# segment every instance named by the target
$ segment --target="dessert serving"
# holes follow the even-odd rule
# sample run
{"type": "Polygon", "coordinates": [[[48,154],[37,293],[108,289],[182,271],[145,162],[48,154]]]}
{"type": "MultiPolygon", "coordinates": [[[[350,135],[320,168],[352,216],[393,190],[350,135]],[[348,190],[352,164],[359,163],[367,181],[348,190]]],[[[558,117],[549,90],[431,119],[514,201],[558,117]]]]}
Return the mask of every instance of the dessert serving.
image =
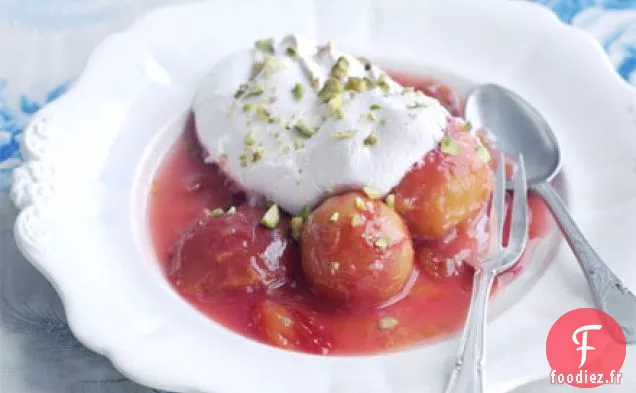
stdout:
{"type": "MultiPolygon", "coordinates": [[[[480,118],[463,113],[469,90],[490,83],[507,88],[534,106],[557,134],[564,176],[555,179],[571,213],[628,287],[636,286],[636,276],[631,262],[635,204],[633,161],[636,143],[633,89],[619,79],[598,42],[561,24],[551,13],[526,2],[466,2],[459,8],[447,2],[375,1],[352,3],[299,0],[273,6],[271,2],[195,2],[158,9],[101,43],[67,93],[36,114],[21,136],[22,165],[13,171],[11,197],[19,212],[13,228],[19,252],[59,291],[72,332],[82,344],[108,358],[129,378],[163,392],[375,393],[443,391],[455,360],[475,270],[498,232],[490,226],[492,178],[506,131],[495,130],[502,140],[489,141],[479,129],[480,118]],[[474,180],[460,172],[488,177],[484,190],[473,193],[474,180]],[[292,37],[282,39],[289,31],[316,40],[320,45],[292,37]],[[244,83],[259,88],[234,97],[244,83]],[[487,162],[472,150],[490,153],[487,162]],[[462,117],[474,119],[474,130],[462,117]],[[311,74],[320,78],[314,87],[311,74]]],[[[490,309],[487,391],[510,391],[529,381],[546,379],[545,337],[554,323],[565,311],[590,306],[586,280],[569,247],[557,247],[562,237],[541,203],[530,194],[530,239],[520,260],[497,279],[490,309]]],[[[635,366],[629,348],[624,369],[635,366]]],[[[626,372],[622,386],[634,386],[626,372]]]]}
{"type": "MultiPolygon", "coordinates": [[[[332,43],[320,46],[291,34],[278,42],[268,38],[218,61],[201,86],[193,104],[193,120],[166,157],[155,176],[150,201],[150,225],[155,247],[168,279],[179,294],[212,319],[241,334],[281,348],[319,354],[358,354],[394,350],[454,333],[466,317],[474,268],[490,249],[490,233],[494,217],[490,213],[495,146],[484,131],[476,130],[461,118],[461,99],[448,87],[431,79],[386,72],[367,60],[338,51],[332,43]]],[[[530,248],[549,228],[545,207],[530,194],[530,248]]],[[[524,257],[516,269],[498,282],[500,286],[523,269],[524,257]]]]}

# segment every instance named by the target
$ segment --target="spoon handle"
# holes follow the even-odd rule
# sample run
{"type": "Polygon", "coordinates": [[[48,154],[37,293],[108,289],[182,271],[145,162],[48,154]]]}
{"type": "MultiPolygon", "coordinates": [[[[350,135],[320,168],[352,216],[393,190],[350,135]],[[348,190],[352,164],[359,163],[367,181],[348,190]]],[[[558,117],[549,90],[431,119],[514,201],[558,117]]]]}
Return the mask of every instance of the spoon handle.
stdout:
{"type": "Polygon", "coordinates": [[[465,326],[459,346],[456,364],[452,372],[445,393],[484,393],[484,377],[483,373],[485,360],[485,347],[487,310],[489,297],[495,276],[494,271],[477,270],[474,275],[471,301],[465,326]]]}
{"type": "Polygon", "coordinates": [[[547,182],[531,188],[543,198],[555,217],[565,237],[582,268],[588,282],[597,307],[615,319],[622,328],[627,343],[636,343],[636,296],[624,286],[620,280],[601,259],[587,240],[571,216],[563,201],[552,187],[547,182]]]}

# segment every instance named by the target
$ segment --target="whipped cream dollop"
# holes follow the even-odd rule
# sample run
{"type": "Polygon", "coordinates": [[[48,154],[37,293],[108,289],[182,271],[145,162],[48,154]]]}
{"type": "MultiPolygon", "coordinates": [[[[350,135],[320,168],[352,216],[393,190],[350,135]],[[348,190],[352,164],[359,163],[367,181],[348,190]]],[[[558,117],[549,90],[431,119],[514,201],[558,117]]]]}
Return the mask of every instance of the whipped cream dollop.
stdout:
{"type": "Polygon", "coordinates": [[[239,51],[220,61],[203,82],[193,104],[198,138],[206,152],[206,162],[217,163],[230,178],[247,192],[266,198],[292,214],[298,214],[305,208],[314,206],[330,193],[342,190],[370,187],[382,194],[390,192],[413,166],[443,138],[449,115],[437,100],[398,84],[380,69],[366,61],[336,50],[332,44],[321,46],[292,35],[276,43],[272,40],[257,41],[254,48],[239,51]]]}

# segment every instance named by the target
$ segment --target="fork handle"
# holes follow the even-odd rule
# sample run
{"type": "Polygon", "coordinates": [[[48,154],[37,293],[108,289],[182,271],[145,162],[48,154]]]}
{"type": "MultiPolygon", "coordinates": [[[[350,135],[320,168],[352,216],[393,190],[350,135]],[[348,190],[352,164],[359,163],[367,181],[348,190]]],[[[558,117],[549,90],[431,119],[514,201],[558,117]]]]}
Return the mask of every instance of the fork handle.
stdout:
{"type": "Polygon", "coordinates": [[[484,372],[486,328],[487,310],[489,297],[496,273],[489,270],[485,271],[480,269],[475,272],[473,281],[472,298],[468,313],[466,322],[459,346],[456,363],[445,391],[447,393],[484,393],[484,372]]]}
{"type": "Polygon", "coordinates": [[[625,287],[621,281],[602,260],[587,240],[571,216],[564,203],[555,190],[547,182],[531,188],[542,197],[555,217],[567,241],[580,264],[591,289],[595,304],[601,310],[605,312],[615,319],[622,328],[627,343],[636,343],[636,296],[625,287]]]}

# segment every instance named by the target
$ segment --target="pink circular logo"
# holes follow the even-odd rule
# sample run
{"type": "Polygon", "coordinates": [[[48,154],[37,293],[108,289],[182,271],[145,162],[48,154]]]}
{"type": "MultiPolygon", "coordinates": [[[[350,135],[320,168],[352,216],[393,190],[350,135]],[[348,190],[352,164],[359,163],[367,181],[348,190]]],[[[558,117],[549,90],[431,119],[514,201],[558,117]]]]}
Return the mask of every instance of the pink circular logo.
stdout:
{"type": "Polygon", "coordinates": [[[599,310],[590,308],[581,308],[569,312],[560,317],[552,327],[548,335],[546,345],[546,355],[551,368],[550,381],[555,384],[568,384],[572,386],[584,388],[598,387],[604,384],[619,384],[622,376],[620,370],[626,357],[626,346],[624,334],[616,321],[609,315],[599,310]]]}

